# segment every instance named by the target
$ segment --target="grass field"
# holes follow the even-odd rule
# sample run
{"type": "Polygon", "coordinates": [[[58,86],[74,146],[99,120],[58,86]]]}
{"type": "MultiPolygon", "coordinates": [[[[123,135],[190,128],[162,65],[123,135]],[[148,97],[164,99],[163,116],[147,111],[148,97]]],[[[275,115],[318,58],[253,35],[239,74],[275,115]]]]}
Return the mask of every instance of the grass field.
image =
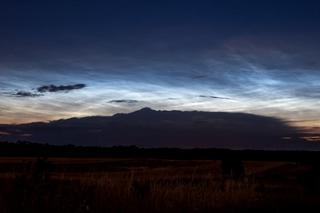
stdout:
{"type": "Polygon", "coordinates": [[[192,212],[277,212],[312,209],[320,207],[320,187],[316,180],[317,172],[311,165],[288,162],[264,161],[243,161],[244,171],[239,177],[227,176],[222,171],[220,161],[210,160],[177,160],[143,159],[81,158],[51,158],[47,159],[23,158],[0,158],[0,208],[2,213],[21,212],[63,212],[192,212]]]}

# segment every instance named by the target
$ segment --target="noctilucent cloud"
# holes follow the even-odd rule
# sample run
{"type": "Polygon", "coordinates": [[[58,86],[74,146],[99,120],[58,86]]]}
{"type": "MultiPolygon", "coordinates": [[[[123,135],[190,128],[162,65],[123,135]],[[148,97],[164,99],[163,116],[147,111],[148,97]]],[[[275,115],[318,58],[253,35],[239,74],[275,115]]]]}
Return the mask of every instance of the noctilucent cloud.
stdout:
{"type": "Polygon", "coordinates": [[[120,112],[130,112],[146,106],[160,110],[236,111],[280,117],[295,125],[302,126],[314,131],[320,128],[320,4],[315,1],[191,1],[96,1],[92,0],[62,1],[4,1],[0,5],[0,123],[22,123],[36,121],[46,121],[54,119],[95,115],[110,115],[120,112]]]}

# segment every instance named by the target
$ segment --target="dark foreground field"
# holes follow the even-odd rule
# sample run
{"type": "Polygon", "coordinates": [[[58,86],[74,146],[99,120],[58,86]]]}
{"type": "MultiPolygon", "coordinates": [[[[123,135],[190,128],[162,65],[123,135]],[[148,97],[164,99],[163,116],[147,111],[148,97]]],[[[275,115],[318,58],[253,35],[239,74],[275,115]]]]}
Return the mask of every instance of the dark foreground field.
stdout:
{"type": "Polygon", "coordinates": [[[319,172],[316,166],[305,163],[299,163],[280,161],[261,161],[225,162],[217,160],[181,160],[106,158],[53,158],[43,159],[27,157],[23,158],[3,157],[0,161],[0,207],[1,213],[21,212],[40,213],[77,212],[263,212],[306,211],[316,208],[320,209],[320,186],[318,182],[319,172]],[[240,170],[243,165],[244,171],[240,170]]]}

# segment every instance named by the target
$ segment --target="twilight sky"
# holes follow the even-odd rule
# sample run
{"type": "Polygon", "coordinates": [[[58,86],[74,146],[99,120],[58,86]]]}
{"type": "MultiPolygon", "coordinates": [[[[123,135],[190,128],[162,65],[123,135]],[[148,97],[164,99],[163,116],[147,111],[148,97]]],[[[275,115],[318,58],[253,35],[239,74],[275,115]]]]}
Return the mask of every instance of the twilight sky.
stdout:
{"type": "Polygon", "coordinates": [[[127,1],[122,0],[106,1],[91,0],[45,1],[11,1],[1,1],[0,10],[0,123],[21,123],[79,116],[98,115],[111,115],[118,112],[130,112],[146,106],[156,109],[165,110],[238,111],[280,117],[297,125],[320,130],[320,3],[313,1],[278,0],[258,1],[214,1],[163,0],[127,1]]]}

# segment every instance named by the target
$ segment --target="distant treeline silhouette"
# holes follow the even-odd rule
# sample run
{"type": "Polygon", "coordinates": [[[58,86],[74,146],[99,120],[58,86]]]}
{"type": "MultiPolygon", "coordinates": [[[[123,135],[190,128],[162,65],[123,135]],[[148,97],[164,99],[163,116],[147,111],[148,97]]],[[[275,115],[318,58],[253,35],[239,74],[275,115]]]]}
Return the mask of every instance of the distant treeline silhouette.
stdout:
{"type": "Polygon", "coordinates": [[[254,150],[234,150],[210,148],[196,148],[192,149],[170,148],[140,148],[136,146],[124,146],[102,147],[96,147],[68,145],[64,145],[60,146],[56,145],[42,144],[34,143],[27,141],[17,141],[16,143],[6,142],[0,142],[0,157],[100,157],[131,158],[148,158],[171,159],[184,159],[188,160],[192,159],[207,160],[220,160],[229,159],[252,160],[290,161],[297,162],[320,162],[320,152],[316,151],[276,151],[254,150]]]}

